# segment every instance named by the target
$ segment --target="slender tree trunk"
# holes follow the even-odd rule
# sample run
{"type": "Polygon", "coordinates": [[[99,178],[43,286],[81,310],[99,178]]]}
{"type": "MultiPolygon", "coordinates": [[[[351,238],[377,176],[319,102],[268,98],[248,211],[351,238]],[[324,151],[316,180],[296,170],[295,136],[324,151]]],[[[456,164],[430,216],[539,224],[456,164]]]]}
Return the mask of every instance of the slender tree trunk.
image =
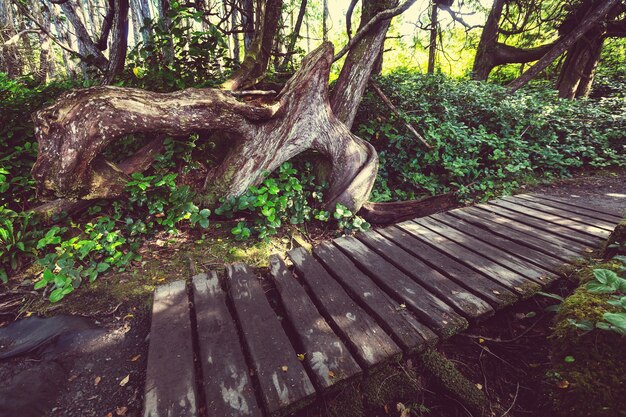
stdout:
{"type": "Polygon", "coordinates": [[[111,84],[116,76],[123,72],[127,51],[128,29],[129,0],[113,0],[114,13],[111,44],[109,61],[106,73],[102,83],[104,85],[111,84]]]}
{"type": "Polygon", "coordinates": [[[328,39],[328,28],[327,24],[329,16],[328,1],[329,0],[323,0],[323,8],[322,25],[323,41],[327,41],[328,39]]]}
{"type": "Polygon", "coordinates": [[[0,30],[0,41],[2,44],[0,47],[0,69],[6,72],[12,78],[21,75],[21,70],[22,64],[20,54],[16,44],[5,45],[5,43],[14,36],[18,34],[14,23],[14,13],[12,4],[6,0],[0,0],[0,30]]]}
{"type": "Polygon", "coordinates": [[[281,69],[285,69],[290,62],[292,62],[293,57],[297,40],[300,36],[301,27],[306,12],[307,0],[301,0],[299,11],[295,23],[287,48],[286,54],[280,66],[281,69]]]}
{"type": "Polygon", "coordinates": [[[430,32],[429,51],[427,73],[430,74],[434,74],[435,66],[437,47],[438,21],[438,4],[434,1],[431,9],[430,32]]]}
{"type": "Polygon", "coordinates": [[[576,92],[576,98],[584,98],[590,95],[595,77],[596,70],[600,60],[604,41],[604,37],[597,39],[591,47],[589,58],[584,68],[580,82],[576,92]]]}
{"type": "Polygon", "coordinates": [[[594,34],[589,33],[575,43],[568,51],[557,82],[557,87],[559,91],[559,97],[564,98],[573,99],[577,97],[588,95],[592,83],[596,65],[599,60],[603,41],[603,34],[599,31],[590,31],[594,34]]]}
{"type": "MultiPolygon", "coordinates": [[[[350,50],[342,68],[331,97],[331,105],[334,113],[346,126],[351,127],[377,58],[383,47],[386,34],[390,24],[390,18],[381,21],[361,38],[350,50]]],[[[394,7],[398,4],[398,0],[364,0],[362,10],[359,29],[366,25],[376,14],[386,9],[394,7]]]]}
{"type": "Polygon", "coordinates": [[[74,29],[77,40],[79,52],[82,55],[87,57],[89,61],[85,64],[91,64],[104,71],[107,69],[108,62],[100,50],[95,44],[78,15],[69,1],[61,4],[61,8],[63,11],[65,16],[74,29]]]}
{"type": "Polygon", "coordinates": [[[241,6],[243,11],[242,16],[242,26],[244,33],[244,53],[247,53],[250,48],[252,44],[255,33],[254,17],[254,13],[253,0],[241,0],[241,6]]]}
{"type": "Polygon", "coordinates": [[[525,85],[555,60],[564,52],[569,48],[598,22],[603,19],[615,4],[617,4],[618,0],[605,0],[592,12],[586,16],[585,20],[567,35],[559,40],[550,51],[543,56],[537,63],[515,80],[507,86],[513,93],[525,85]]]}
{"type": "Polygon", "coordinates": [[[236,64],[239,64],[241,60],[240,53],[240,43],[239,34],[236,30],[237,27],[238,13],[237,9],[234,4],[231,3],[232,10],[231,15],[231,28],[234,32],[232,36],[233,36],[233,59],[236,64]]]}
{"type": "Polygon", "coordinates": [[[231,90],[237,90],[255,84],[264,76],[270,60],[272,47],[277,30],[282,8],[282,0],[268,0],[265,2],[261,1],[257,3],[256,24],[255,35],[252,44],[247,52],[241,65],[233,74],[230,79],[223,84],[223,88],[231,90]]]}

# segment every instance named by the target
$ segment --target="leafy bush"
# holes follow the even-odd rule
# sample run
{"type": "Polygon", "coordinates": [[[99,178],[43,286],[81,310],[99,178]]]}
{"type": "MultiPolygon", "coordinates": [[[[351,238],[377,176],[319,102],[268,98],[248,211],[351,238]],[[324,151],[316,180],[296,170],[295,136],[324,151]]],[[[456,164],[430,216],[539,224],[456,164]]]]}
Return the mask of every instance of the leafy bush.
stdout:
{"type": "Polygon", "coordinates": [[[138,45],[129,55],[129,64],[130,72],[127,76],[126,83],[132,85],[148,89],[163,90],[181,89],[192,86],[199,87],[216,86],[227,76],[232,63],[228,57],[228,43],[216,26],[203,21],[203,12],[178,2],[172,1],[165,17],[146,22],[151,39],[138,45]],[[220,66],[220,60],[226,63],[226,72],[220,66]]]}
{"type": "Polygon", "coordinates": [[[394,103],[402,103],[403,119],[417,128],[433,147],[433,151],[425,151],[421,145],[375,96],[367,94],[357,116],[356,133],[370,142],[379,152],[381,168],[373,194],[375,201],[406,200],[425,194],[436,194],[455,190],[463,198],[478,196],[487,199],[499,194],[511,192],[529,177],[568,176],[577,169],[616,166],[626,166],[626,115],[623,98],[573,101],[557,99],[555,92],[547,88],[536,87],[520,91],[512,95],[503,87],[482,82],[453,80],[441,75],[423,75],[401,70],[380,79],[381,87],[394,103]]]}
{"type": "MultiPolygon", "coordinates": [[[[281,226],[285,223],[296,225],[315,219],[326,223],[331,217],[331,213],[321,208],[323,194],[326,184],[316,184],[310,164],[305,163],[299,173],[290,162],[285,162],[279,168],[275,174],[264,179],[258,187],[251,187],[244,195],[223,201],[222,205],[215,210],[216,214],[232,218],[237,214],[245,213],[251,215],[252,219],[240,222],[230,231],[239,239],[246,239],[253,235],[263,239],[276,234],[281,226]]],[[[339,229],[344,231],[363,230],[369,229],[369,224],[338,203],[332,215],[337,222],[339,229]]]]}

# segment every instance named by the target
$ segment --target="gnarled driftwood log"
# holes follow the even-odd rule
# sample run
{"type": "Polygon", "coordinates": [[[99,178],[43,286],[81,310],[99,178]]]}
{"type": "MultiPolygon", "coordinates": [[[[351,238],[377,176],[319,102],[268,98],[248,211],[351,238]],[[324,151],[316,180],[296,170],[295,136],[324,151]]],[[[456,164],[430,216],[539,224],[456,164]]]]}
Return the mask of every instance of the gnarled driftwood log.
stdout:
{"type": "Polygon", "coordinates": [[[378,157],[372,146],[351,133],[349,129],[334,116],[328,100],[328,76],[333,57],[333,44],[325,43],[305,58],[299,71],[290,79],[274,102],[268,105],[239,101],[228,91],[216,89],[188,89],[172,93],[158,93],[129,88],[97,87],[73,91],[62,96],[57,102],[34,115],[36,137],[39,143],[39,154],[32,171],[41,197],[61,199],[72,204],[82,200],[120,197],[131,172],[145,169],[149,164],[155,147],[148,145],[124,163],[117,165],[103,158],[102,151],[112,143],[132,133],[182,135],[200,131],[222,131],[234,139],[225,158],[206,178],[203,205],[215,204],[218,198],[240,195],[252,185],[261,181],[265,172],[274,170],[284,162],[307,150],[315,150],[330,163],[329,186],[325,202],[332,207],[338,202],[356,211],[367,201],[378,170],[378,157]]]}

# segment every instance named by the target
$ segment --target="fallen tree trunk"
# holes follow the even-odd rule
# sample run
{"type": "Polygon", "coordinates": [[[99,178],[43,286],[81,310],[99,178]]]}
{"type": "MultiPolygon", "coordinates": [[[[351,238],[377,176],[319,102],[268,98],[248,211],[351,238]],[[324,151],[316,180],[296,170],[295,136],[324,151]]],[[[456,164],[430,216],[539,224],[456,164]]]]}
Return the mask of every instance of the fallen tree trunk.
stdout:
{"type": "MultiPolygon", "coordinates": [[[[301,68],[288,82],[274,103],[267,105],[239,101],[229,92],[216,89],[190,89],[166,94],[128,88],[98,87],[73,91],[62,96],[58,102],[34,114],[35,132],[39,145],[39,154],[32,171],[41,197],[64,199],[75,205],[77,201],[119,197],[123,192],[131,171],[103,158],[102,151],[112,143],[130,134],[164,134],[178,136],[200,131],[220,131],[235,139],[223,161],[209,173],[200,203],[204,206],[215,205],[219,198],[242,195],[251,185],[259,183],[267,172],[273,171],[286,161],[307,150],[314,150],[330,163],[329,188],[326,194],[326,205],[333,208],[337,202],[356,212],[368,199],[378,170],[378,158],[373,146],[353,135],[333,114],[328,99],[328,77],[333,58],[333,44],[325,43],[304,59],[301,68]]],[[[150,158],[136,158],[144,162],[135,168],[144,170],[150,158]]]]}

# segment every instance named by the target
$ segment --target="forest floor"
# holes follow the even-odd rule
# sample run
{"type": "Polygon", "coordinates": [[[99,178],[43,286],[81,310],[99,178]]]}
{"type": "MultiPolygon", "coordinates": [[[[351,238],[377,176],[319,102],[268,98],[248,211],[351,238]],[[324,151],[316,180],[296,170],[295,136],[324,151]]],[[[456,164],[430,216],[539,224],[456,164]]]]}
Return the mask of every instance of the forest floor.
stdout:
{"type": "MultiPolygon", "coordinates": [[[[0,302],[11,306],[0,311],[0,328],[17,319],[30,316],[77,315],[87,317],[107,332],[93,337],[84,349],[60,360],[62,373],[37,372],[44,363],[35,356],[22,357],[0,362],[0,398],[7,394],[17,392],[10,402],[16,406],[36,402],[52,405],[50,416],[112,417],[119,416],[136,417],[141,415],[150,323],[151,294],[157,285],[169,281],[188,278],[194,271],[211,268],[220,269],[227,262],[244,261],[256,267],[266,267],[269,254],[286,251],[296,246],[334,237],[330,231],[321,230],[292,234],[288,232],[267,242],[238,242],[230,236],[228,223],[221,228],[194,235],[182,234],[174,238],[163,236],[146,243],[142,251],[142,259],[130,272],[104,275],[92,284],[83,286],[70,296],[56,304],[50,304],[39,294],[31,294],[29,281],[6,292],[0,302]],[[17,383],[19,373],[31,368],[42,385],[55,385],[59,389],[53,392],[37,389],[37,381],[30,381],[31,388],[11,391],[12,383],[17,383]]],[[[545,375],[549,362],[548,338],[553,314],[544,308],[556,300],[544,297],[536,297],[498,314],[493,318],[445,342],[440,349],[462,372],[483,389],[491,401],[511,410],[511,415],[547,415],[551,401],[545,395],[548,382],[545,375]]],[[[354,411],[370,416],[398,416],[397,403],[401,402],[417,415],[467,416],[462,406],[444,396],[425,379],[419,376],[407,379],[409,362],[401,364],[381,381],[376,393],[382,392],[385,384],[391,386],[392,398],[364,399],[364,408],[357,407],[354,411]],[[403,389],[394,387],[394,373],[403,389]]],[[[623,209],[626,196],[626,172],[604,172],[591,176],[581,176],[544,185],[522,187],[521,192],[542,192],[574,198],[580,197],[598,204],[623,209]]],[[[351,415],[340,402],[324,406],[325,411],[309,410],[305,415],[351,415]]],[[[564,296],[573,290],[572,283],[562,279],[551,291],[564,296]]],[[[19,414],[4,413],[0,400],[0,417],[14,417],[19,414]]],[[[19,413],[20,417],[30,417],[28,413],[19,413]]],[[[43,415],[34,411],[32,417],[43,415]]]]}

